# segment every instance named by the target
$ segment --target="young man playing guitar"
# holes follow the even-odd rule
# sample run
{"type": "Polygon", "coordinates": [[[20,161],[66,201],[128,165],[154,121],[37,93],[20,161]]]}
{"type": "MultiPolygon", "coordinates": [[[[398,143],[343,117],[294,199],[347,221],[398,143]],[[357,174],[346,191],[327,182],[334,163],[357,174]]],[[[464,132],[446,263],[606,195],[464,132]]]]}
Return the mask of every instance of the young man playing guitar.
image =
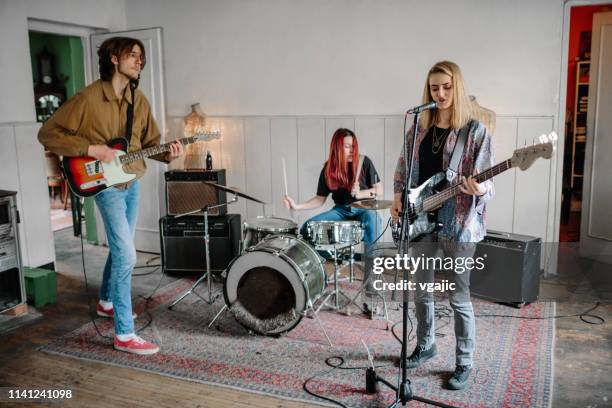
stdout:
{"type": "MultiPolygon", "coordinates": [[[[98,49],[100,78],[67,101],[40,129],[38,139],[49,150],[61,156],[89,156],[103,163],[114,162],[118,151],[106,145],[111,139],[125,135],[129,145],[128,152],[159,145],[161,136],[152,115],[149,103],[144,95],[137,87],[140,73],[146,62],[144,45],[138,40],[124,37],[113,37],[104,41],[98,49]]],[[[97,310],[99,316],[114,318],[115,334],[114,349],[137,354],[153,354],[159,351],[158,346],[135,335],[131,298],[131,275],[136,262],[134,235],[139,203],[139,178],[145,174],[146,163],[142,159],[123,165],[123,171],[137,175],[133,181],[104,189],[95,196],[95,201],[103,219],[110,251],[105,265],[97,310]]],[[[151,157],[166,164],[182,155],[184,151],[181,143],[176,142],[169,145],[168,151],[151,157]]]]}

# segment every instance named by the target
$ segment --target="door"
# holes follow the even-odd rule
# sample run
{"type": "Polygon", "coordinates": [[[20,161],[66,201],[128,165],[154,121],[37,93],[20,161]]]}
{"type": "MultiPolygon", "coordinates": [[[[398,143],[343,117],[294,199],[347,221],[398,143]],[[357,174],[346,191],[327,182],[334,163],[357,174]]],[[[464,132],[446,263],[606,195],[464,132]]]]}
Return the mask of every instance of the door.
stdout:
{"type": "MultiPolygon", "coordinates": [[[[163,65],[162,28],[147,29],[91,35],[91,49],[93,78],[99,78],[97,49],[102,42],[108,38],[116,36],[125,36],[139,39],[144,44],[147,60],[140,79],[139,88],[145,95],[150,103],[153,116],[164,138],[165,118],[165,103],[163,65]]],[[[142,251],[160,253],[159,225],[158,221],[165,207],[163,189],[165,165],[154,160],[145,159],[148,169],[145,176],[141,178],[141,190],[139,214],[136,230],[135,241],[136,249],[142,251]]],[[[100,216],[97,213],[99,242],[106,243],[106,237],[100,216]]]]}
{"type": "Polygon", "coordinates": [[[594,14],[593,20],[590,77],[587,122],[587,138],[586,147],[583,195],[580,252],[581,256],[612,264],[612,181],[610,177],[609,158],[612,151],[612,86],[612,12],[594,14]]]}

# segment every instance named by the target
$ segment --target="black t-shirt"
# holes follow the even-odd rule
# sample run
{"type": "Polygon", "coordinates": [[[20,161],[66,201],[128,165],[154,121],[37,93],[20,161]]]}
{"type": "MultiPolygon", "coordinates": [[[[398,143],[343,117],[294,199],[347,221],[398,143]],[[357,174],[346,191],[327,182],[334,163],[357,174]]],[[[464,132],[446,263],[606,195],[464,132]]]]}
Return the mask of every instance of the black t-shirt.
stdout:
{"type": "Polygon", "coordinates": [[[444,146],[450,130],[434,126],[430,128],[420,144],[418,160],[419,164],[419,176],[418,185],[420,185],[435,174],[443,171],[443,158],[444,146]],[[436,135],[440,138],[443,134],[447,135],[441,140],[441,146],[439,146],[435,149],[433,147],[433,131],[434,127],[436,128],[436,135]]]}
{"type": "MultiPolygon", "coordinates": [[[[350,189],[342,188],[335,190],[330,190],[326,182],[325,175],[326,164],[324,166],[320,174],[316,195],[326,197],[331,193],[333,201],[337,205],[347,205],[357,200],[351,195],[350,189]]],[[[381,180],[371,160],[365,155],[359,179],[359,185],[362,190],[371,188],[381,180]]],[[[349,179],[352,179],[352,166],[349,166],[349,179]]]]}

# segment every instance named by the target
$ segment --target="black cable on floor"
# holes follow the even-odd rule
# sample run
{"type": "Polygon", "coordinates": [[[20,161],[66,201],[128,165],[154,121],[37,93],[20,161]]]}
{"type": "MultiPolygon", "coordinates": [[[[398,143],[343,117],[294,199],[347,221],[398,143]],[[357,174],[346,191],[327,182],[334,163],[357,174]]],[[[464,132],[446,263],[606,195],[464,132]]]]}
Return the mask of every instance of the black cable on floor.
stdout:
{"type": "MultiPolygon", "coordinates": [[[[358,366],[344,367],[343,365],[345,362],[344,358],[340,356],[332,356],[325,359],[325,364],[332,368],[329,370],[320,372],[315,374],[306,380],[303,384],[303,390],[310,395],[327,401],[338,405],[344,408],[349,408],[341,402],[328,397],[323,396],[315,393],[307,388],[308,383],[318,377],[328,374],[333,371],[337,369],[344,370],[365,370],[370,366],[358,366]],[[331,361],[334,360],[339,360],[339,364],[333,364],[331,361]]],[[[388,367],[392,366],[388,364],[386,365],[382,365],[374,366],[374,368],[381,368],[388,367]]]]}
{"type": "Polygon", "coordinates": [[[148,259],[145,263],[145,265],[138,265],[133,268],[136,269],[140,269],[145,268],[156,267],[157,268],[149,272],[137,274],[132,273],[132,276],[135,277],[146,276],[154,274],[161,266],[161,264],[155,264],[151,265],[151,262],[155,260],[160,258],[160,256],[159,255],[148,259]]]}
{"type": "Polygon", "coordinates": [[[605,323],[605,319],[599,316],[589,313],[601,306],[601,302],[597,301],[594,306],[580,313],[569,315],[558,315],[546,317],[540,317],[518,316],[511,315],[491,314],[485,314],[475,315],[475,317],[498,317],[511,318],[531,320],[544,320],[565,318],[578,317],[585,323],[593,325],[600,325],[605,323]],[[588,317],[595,320],[594,321],[590,321],[584,318],[588,317]]]}

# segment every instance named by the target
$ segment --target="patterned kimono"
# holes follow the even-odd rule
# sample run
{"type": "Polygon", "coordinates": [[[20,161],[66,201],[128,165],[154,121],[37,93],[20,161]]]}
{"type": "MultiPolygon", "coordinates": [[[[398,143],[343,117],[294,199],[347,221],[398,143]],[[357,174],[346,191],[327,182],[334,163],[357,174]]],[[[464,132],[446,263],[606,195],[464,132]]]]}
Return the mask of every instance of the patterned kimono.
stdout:
{"type": "MultiPolygon", "coordinates": [[[[487,180],[484,184],[487,190],[485,194],[479,197],[460,193],[445,202],[439,212],[438,221],[444,225],[437,235],[440,242],[456,243],[475,243],[482,240],[486,232],[485,224],[486,204],[494,194],[494,189],[492,180],[487,180]]],[[[459,174],[466,176],[475,175],[493,166],[494,160],[490,135],[483,124],[477,121],[471,121],[462,159],[457,169],[459,174]]],[[[406,172],[406,162],[404,156],[404,148],[402,148],[401,154],[398,160],[394,177],[394,193],[402,193],[406,172]]],[[[418,154],[420,145],[429,130],[419,126],[414,147],[416,153],[412,171],[413,188],[417,186],[416,182],[419,178],[419,159],[418,154]]],[[[456,143],[459,130],[452,130],[445,142],[443,157],[443,171],[447,169],[456,143]]],[[[411,127],[407,134],[408,141],[413,137],[415,127],[411,127]]],[[[447,173],[447,181],[452,182],[456,175],[447,173]]]]}

